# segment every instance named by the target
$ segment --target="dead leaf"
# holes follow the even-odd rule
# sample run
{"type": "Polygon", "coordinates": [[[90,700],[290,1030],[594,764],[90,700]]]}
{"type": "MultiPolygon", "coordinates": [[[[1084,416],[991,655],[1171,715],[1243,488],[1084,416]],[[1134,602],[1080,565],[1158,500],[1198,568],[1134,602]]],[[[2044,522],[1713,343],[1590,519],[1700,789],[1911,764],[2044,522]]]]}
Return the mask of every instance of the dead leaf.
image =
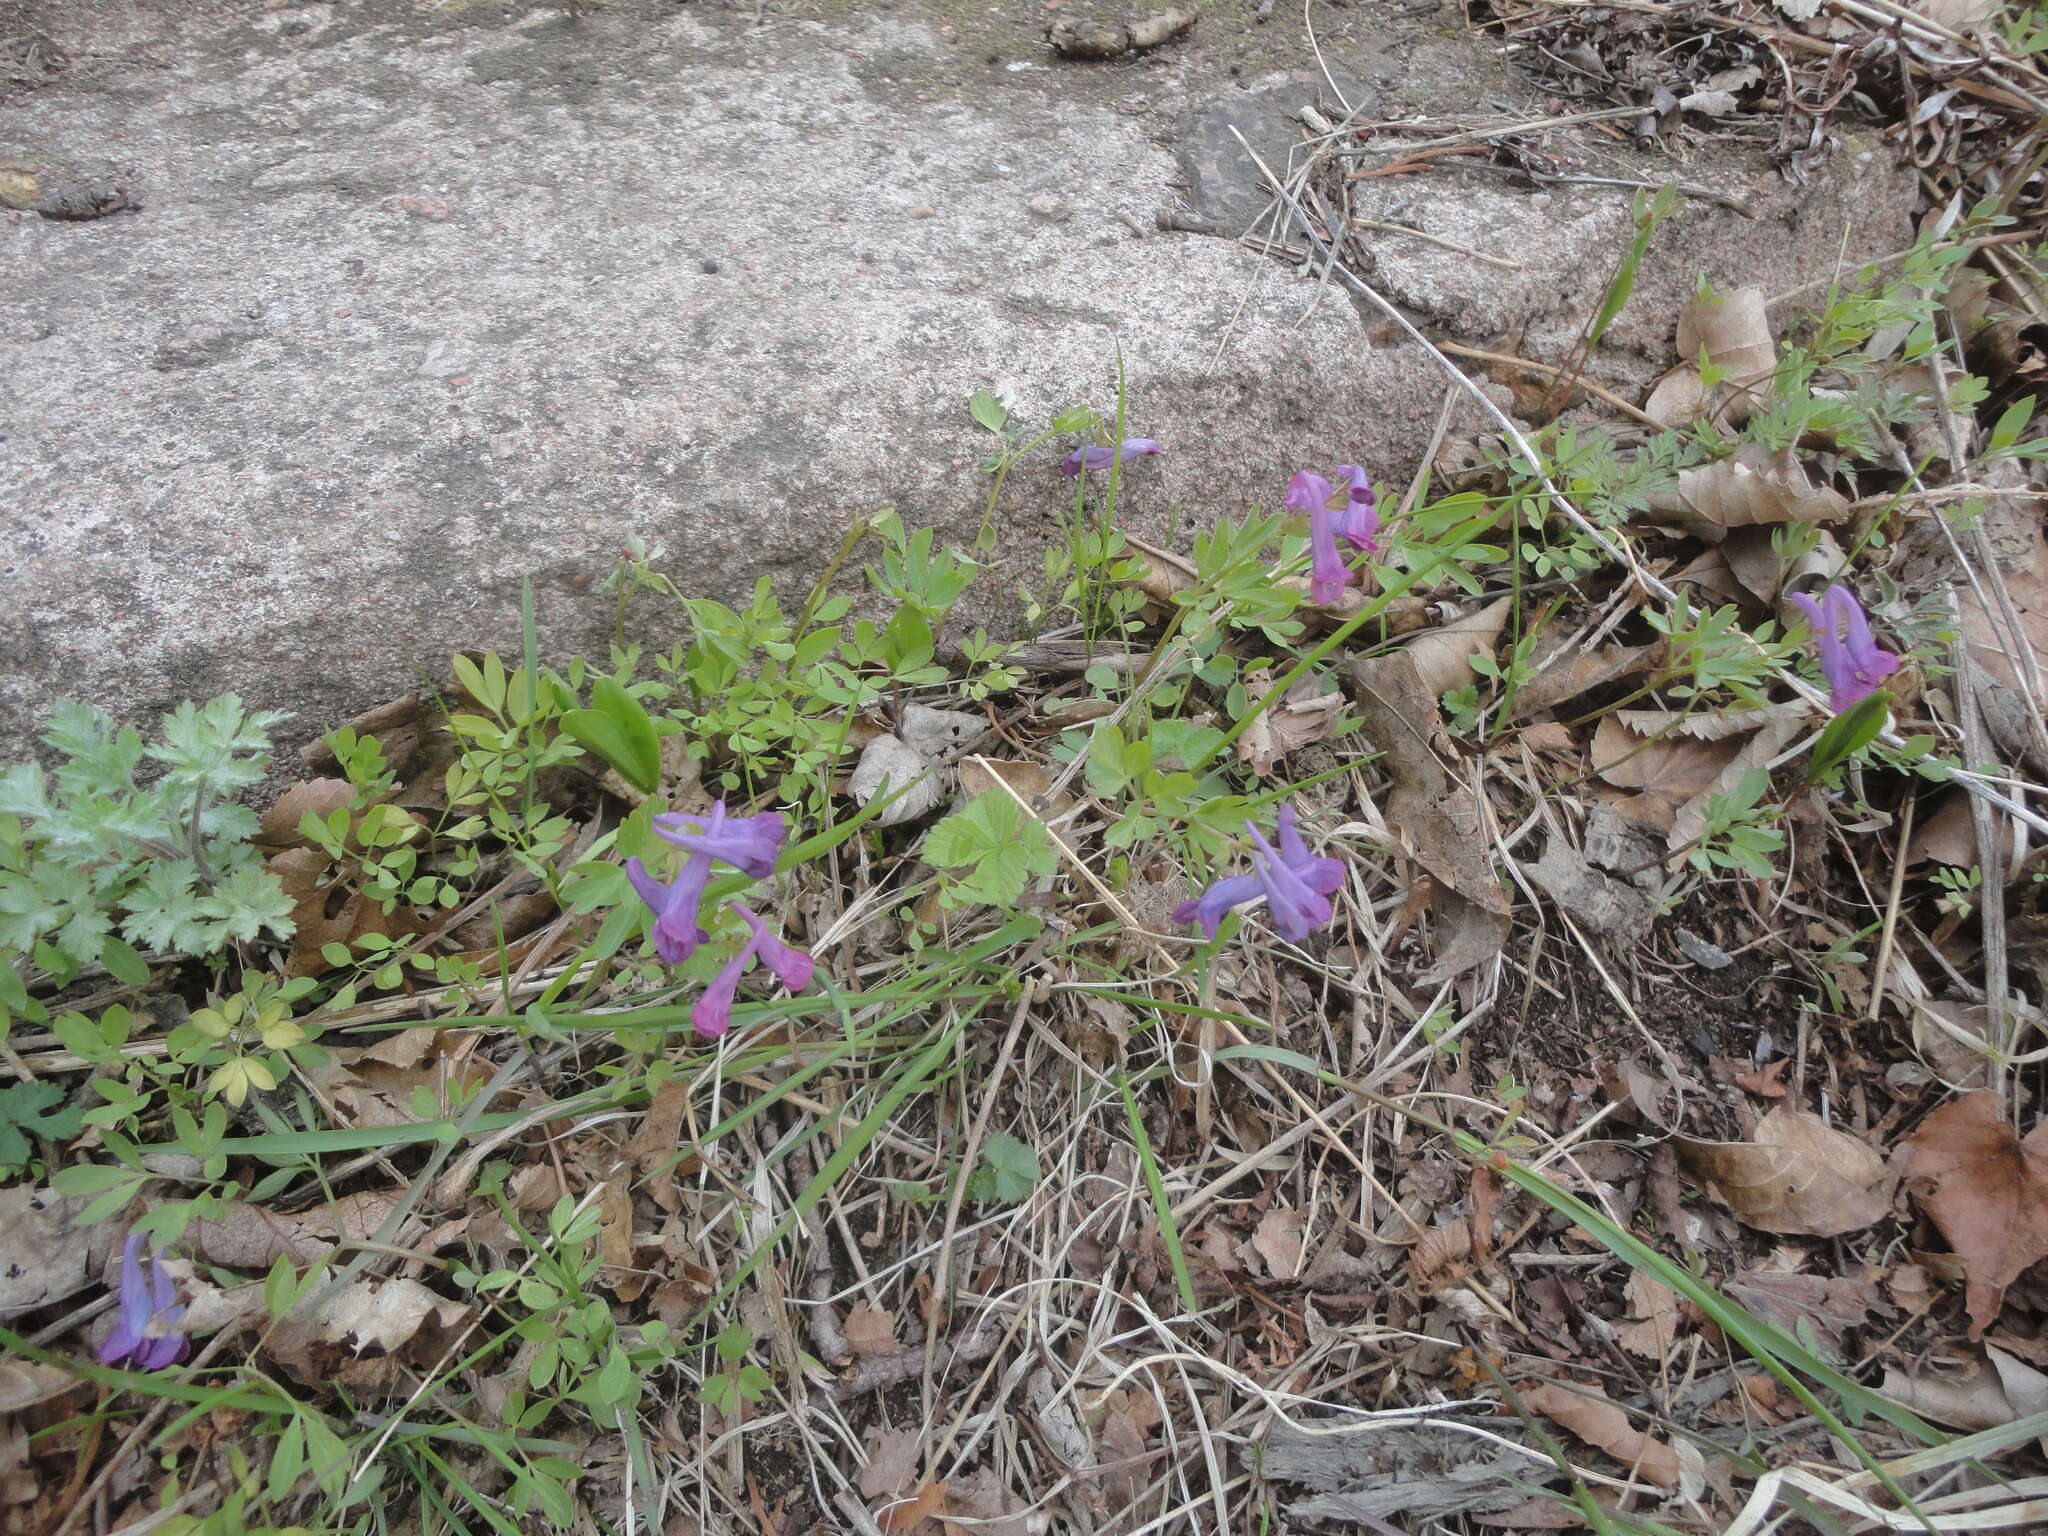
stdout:
{"type": "MultiPolygon", "coordinates": [[[[983,793],[1004,786],[1028,803],[1048,793],[1057,779],[1053,770],[1042,764],[1026,760],[996,760],[975,756],[964,759],[958,766],[961,799],[968,802],[983,793]]],[[[1073,809],[1077,802],[1071,794],[1064,791],[1047,804],[1042,813],[1047,821],[1057,820],[1073,809]]]]}
{"type": "Polygon", "coordinates": [[[1772,1233],[1833,1236],[1867,1227],[1889,1214],[1893,1184],[1878,1153],[1863,1143],[1826,1125],[1817,1115],[1780,1103],[1761,1117],[1751,1143],[1712,1142],[1679,1136],[1675,1141],[1681,1161],[1710,1194],[1747,1226],[1772,1233]]]}
{"type": "Polygon", "coordinates": [[[1679,1487],[1681,1470],[1678,1456],[1672,1447],[1633,1427],[1627,1416],[1596,1387],[1571,1388],[1546,1382],[1521,1389],[1522,1400],[1530,1407],[1549,1416],[1581,1440],[1600,1449],[1658,1486],[1672,1491],[1679,1487]]]}
{"type": "Polygon", "coordinates": [[[1731,1296],[1750,1311],[1795,1333],[1809,1327],[1817,1341],[1830,1348],[1838,1348],[1847,1330],[1864,1325],[1870,1313],[1885,1310],[1872,1282],[1858,1277],[1787,1273],[1771,1270],[1746,1270],[1730,1277],[1725,1286],[1731,1296]]]}
{"type": "Polygon", "coordinates": [[[1595,732],[1591,753],[1592,768],[1607,784],[1640,792],[1618,807],[1631,818],[1668,831],[1680,807],[1710,788],[1742,749],[1739,741],[1700,741],[1674,731],[1661,736],[1640,735],[1613,713],[1602,718],[1595,732]]]}
{"type": "Polygon", "coordinates": [[[1263,1216],[1251,1239],[1252,1246],[1265,1261],[1273,1278],[1277,1280],[1292,1280],[1298,1278],[1301,1271],[1304,1218],[1300,1212],[1276,1206],[1263,1216]]]}
{"type": "Polygon", "coordinates": [[[328,943],[352,944],[358,937],[373,934],[396,938],[423,932],[430,924],[402,902],[387,914],[377,900],[365,894],[322,849],[303,847],[287,849],[271,856],[264,865],[294,902],[292,917],[295,928],[286,973],[293,977],[320,975],[332,968],[321,952],[328,943]]]}
{"type": "Polygon", "coordinates": [[[848,781],[847,792],[858,805],[865,806],[870,800],[899,788],[904,790],[873,819],[876,826],[894,826],[927,813],[938,804],[943,794],[941,775],[931,769],[927,759],[892,733],[877,737],[866,746],[848,781]]]}
{"type": "Polygon", "coordinates": [[[84,1384],[78,1377],[65,1370],[31,1361],[0,1359],[0,1416],[16,1414],[60,1396],[84,1384]]]}
{"type": "Polygon", "coordinates": [[[1588,691],[1638,674],[1659,664],[1665,649],[1661,641],[1639,646],[1608,645],[1590,653],[1571,651],[1545,664],[1535,677],[1515,692],[1509,717],[1511,722],[1522,721],[1576,699],[1588,691]]]}
{"type": "Polygon", "coordinates": [[[1675,488],[1651,494],[1649,510],[1660,518],[1678,522],[1699,536],[1715,542],[1734,527],[1793,522],[1832,522],[1848,515],[1849,500],[1833,488],[1813,483],[1802,460],[1790,449],[1774,454],[1762,444],[1745,443],[1732,456],[1679,472],[1675,488]]]}
{"type": "MultiPolygon", "coordinates": [[[[1317,693],[1321,679],[1305,674],[1277,704],[1261,713],[1237,742],[1236,753],[1261,778],[1270,777],[1277,763],[1297,749],[1327,739],[1342,718],[1346,701],[1340,692],[1317,693]]],[[[1245,689],[1256,698],[1271,686],[1271,676],[1262,669],[1246,674],[1245,689]]]]}
{"type": "Polygon", "coordinates": [[[878,1527],[886,1533],[900,1533],[912,1531],[927,1519],[940,1513],[947,1503],[948,1482],[942,1480],[924,1484],[914,1496],[891,1501],[873,1510],[878,1527]]]}
{"type": "Polygon", "coordinates": [[[632,1161],[642,1173],[649,1173],[674,1158],[678,1150],[693,1086],[686,1077],[670,1077],[656,1089],[637,1127],[621,1149],[622,1155],[632,1161]]]}
{"type": "MultiPolygon", "coordinates": [[[[248,1204],[235,1204],[218,1220],[193,1221],[188,1228],[193,1252],[206,1262],[234,1269],[263,1271],[282,1255],[298,1265],[311,1264],[331,1251],[338,1238],[358,1242],[372,1238],[405,1196],[405,1190],[363,1192],[340,1197],[331,1204],[298,1214],[287,1214],[248,1204]]],[[[389,1241],[396,1247],[410,1247],[424,1231],[424,1223],[409,1215],[389,1241]]]]}
{"type": "MultiPolygon", "coordinates": [[[[1701,355],[1723,374],[1708,398],[1716,419],[1738,426],[1751,414],[1755,397],[1754,386],[1773,375],[1776,365],[1775,346],[1761,287],[1750,285],[1724,293],[1697,293],[1682,310],[1677,331],[1677,348],[1684,365],[1696,369],[1701,355]]],[[[1735,108],[1735,97],[1728,91],[1707,90],[1680,100],[1681,108],[1720,117],[1735,108]]]]}
{"type": "Polygon", "coordinates": [[[865,1432],[868,1460],[856,1479],[860,1492],[870,1500],[895,1498],[912,1485],[917,1475],[922,1437],[911,1429],[872,1426],[865,1432]]]}
{"type": "Polygon", "coordinates": [[[1672,852],[1698,839],[1707,829],[1710,803],[1717,797],[1734,793],[1751,772],[1766,771],[1769,765],[1805,727],[1805,719],[1788,712],[1767,709],[1747,712],[1746,718],[1754,718],[1757,726],[1712,782],[1675,808],[1667,845],[1672,852]]]}
{"type": "Polygon", "coordinates": [[[1678,108],[1683,111],[1689,111],[1716,118],[1730,115],[1738,109],[1737,97],[1731,92],[1715,90],[1697,90],[1678,99],[1678,108]]]}
{"type": "Polygon", "coordinates": [[[1966,1431],[1991,1429],[2048,1410],[2048,1375],[1988,1344],[1953,1371],[1930,1369],[1912,1376],[1888,1366],[1880,1393],[1928,1419],[1966,1431]]]}
{"type": "Polygon", "coordinates": [[[1436,698],[1474,681],[1477,675],[1470,664],[1475,656],[1492,657],[1501,632],[1514,605],[1513,597],[1502,597],[1491,604],[1438,627],[1420,632],[1404,647],[1423,686],[1436,698]]]}
{"type": "Polygon", "coordinates": [[[859,1358],[866,1358],[895,1352],[899,1347],[894,1318],[890,1313],[877,1308],[863,1299],[853,1307],[845,1320],[843,1331],[848,1345],[859,1358]]]}
{"type": "Polygon", "coordinates": [[[1927,19],[1960,34],[1969,35],[1987,30],[2000,12],[1996,0],[1912,0],[1911,8],[1927,19]]]}
{"type": "Polygon", "coordinates": [[[1759,1070],[1735,1074],[1732,1079],[1735,1085],[1757,1096],[1772,1099],[1783,1099],[1788,1091],[1781,1078],[1793,1059],[1780,1056],[1759,1070]]]}
{"type": "Polygon", "coordinates": [[[635,1300],[647,1287],[651,1278],[634,1267],[634,1211],[630,1185],[624,1173],[616,1173],[604,1181],[599,1191],[597,1203],[600,1219],[598,1250],[602,1263],[598,1277],[600,1282],[625,1301],[635,1300]]]}
{"type": "Polygon", "coordinates": [[[317,778],[289,786],[262,816],[259,831],[254,840],[259,846],[278,849],[307,845],[298,829],[305,813],[310,811],[324,821],[332,810],[350,808],[356,797],[356,788],[344,778],[317,778]]]}
{"type": "Polygon", "coordinates": [[[1405,651],[1353,663],[1365,733],[1382,752],[1393,786],[1384,809],[1385,823],[1399,832],[1405,849],[1433,878],[1432,900],[1444,925],[1436,962],[1421,979],[1433,986],[1486,961],[1507,940],[1510,902],[1494,871],[1491,843],[1470,784],[1453,779],[1443,764],[1461,761],[1444,732],[1437,698],[1418,671],[1415,657],[1405,651]]]}
{"type": "Polygon", "coordinates": [[[1973,816],[1973,796],[1958,787],[1941,791],[1936,809],[1916,825],[1908,850],[1909,867],[1931,860],[1947,866],[1967,869],[1977,864],[1979,856],[1973,816]]]}
{"type": "Polygon", "coordinates": [[[1645,1272],[1633,1271],[1625,1288],[1630,1320],[1617,1326],[1616,1335],[1623,1348],[1646,1359],[1660,1360],[1666,1357],[1676,1340],[1681,1313],[1680,1300],[1676,1293],[1645,1272]]]}
{"type": "Polygon", "coordinates": [[[1979,1339],[1998,1313],[2006,1289],[2028,1267],[2048,1254],[2048,1120],[2022,1141],[2004,1117],[2002,1096],[1988,1090],[1969,1094],[1934,1111],[1905,1145],[1900,1166],[1914,1197],[1967,1268],[1968,1338],[1979,1339]]]}
{"type": "Polygon", "coordinates": [[[90,1202],[83,1198],[64,1198],[24,1183],[0,1189],[0,1321],[59,1302],[98,1280],[121,1236],[115,1222],[105,1221],[82,1227],[72,1224],[90,1202]]]}
{"type": "Polygon", "coordinates": [[[947,1502],[942,1528],[944,1536],[1038,1536],[1027,1501],[999,1482],[993,1469],[985,1467],[964,1476],[956,1476],[948,1481],[947,1502]]]}

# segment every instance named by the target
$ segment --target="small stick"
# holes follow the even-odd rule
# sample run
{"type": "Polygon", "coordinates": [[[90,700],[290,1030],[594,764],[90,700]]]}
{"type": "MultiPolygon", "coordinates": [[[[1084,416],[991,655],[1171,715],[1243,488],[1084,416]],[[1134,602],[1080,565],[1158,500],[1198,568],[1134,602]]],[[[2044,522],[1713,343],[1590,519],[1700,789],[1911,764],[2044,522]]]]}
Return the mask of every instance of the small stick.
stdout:
{"type": "Polygon", "coordinates": [[[1372,155],[1408,155],[1442,148],[1476,146],[1492,138],[1559,127],[1641,117],[1645,109],[1641,106],[1628,106],[1524,121],[1469,130],[1416,144],[1396,145],[1366,145],[1337,150],[1337,154],[1344,157],[1358,157],[1372,155]]]}
{"type": "MultiPolygon", "coordinates": [[[[1580,184],[1657,191],[1661,184],[1627,178],[1541,172],[1479,161],[1458,162],[1459,169],[1476,169],[1507,176],[1520,176],[1544,184],[1580,184]]],[[[1676,183],[1677,190],[1689,198],[1716,203],[1750,219],[1757,217],[1752,205],[1740,197],[1693,184],[1676,183]]]]}
{"type": "Polygon", "coordinates": [[[1408,225],[1354,217],[1349,221],[1352,229],[1367,229],[1406,234],[1501,269],[1519,272],[1525,270],[1520,263],[1481,252],[1408,225]]]}
{"type": "MultiPolygon", "coordinates": [[[[1555,379],[1565,378],[1565,371],[1555,365],[1510,355],[1466,347],[1450,343],[1438,343],[1439,349],[1452,355],[1517,367],[1555,379]]],[[[1658,430],[1663,430],[1663,425],[1617,394],[1580,374],[1571,380],[1574,384],[1640,422],[1658,430]]]]}

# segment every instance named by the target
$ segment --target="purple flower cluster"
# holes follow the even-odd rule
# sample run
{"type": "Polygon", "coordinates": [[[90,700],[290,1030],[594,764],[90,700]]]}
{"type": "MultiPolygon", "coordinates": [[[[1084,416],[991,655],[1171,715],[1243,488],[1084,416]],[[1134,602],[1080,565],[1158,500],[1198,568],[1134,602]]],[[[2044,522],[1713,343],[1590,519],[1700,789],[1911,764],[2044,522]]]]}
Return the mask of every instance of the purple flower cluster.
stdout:
{"type": "MultiPolygon", "coordinates": [[[[697,922],[714,861],[727,863],[754,880],[771,874],[787,829],[781,814],[773,812],[742,818],[728,817],[722,800],[703,818],[668,812],[652,819],[656,833],[690,854],[680,874],[666,884],[654,876],[639,858],[628,859],[625,870],[636,892],[655,915],[654,936],[656,955],[665,964],[680,965],[710,936],[697,922]]],[[[700,1036],[717,1039],[730,1028],[730,1012],[740,978],[758,957],[791,991],[800,991],[811,981],[813,957],[786,945],[771,934],[756,914],[737,901],[728,904],[752,930],[752,936],[722,969],[693,1008],[693,1023],[700,1036]]]]}
{"type": "Polygon", "coordinates": [[[1337,469],[1338,485],[1311,471],[1298,471],[1291,479],[1284,505],[1309,516],[1312,559],[1310,597],[1318,606],[1335,602],[1354,575],[1337,544],[1340,538],[1362,553],[1376,551],[1379,523],[1376,496],[1365,470],[1358,465],[1342,465],[1337,469]]]}
{"type": "Polygon", "coordinates": [[[1806,614],[1814,632],[1821,668],[1830,689],[1830,708],[1839,713],[1873,694],[1901,666],[1901,657],[1876,644],[1864,611],[1852,591],[1839,583],[1828,586],[1818,601],[1804,593],[1787,593],[1787,597],[1806,614]]]}
{"type": "Polygon", "coordinates": [[[154,1371],[182,1361],[190,1354],[190,1340],[180,1329],[186,1309],[177,1302],[175,1285],[153,1256],[144,1253],[144,1235],[131,1230],[123,1247],[118,1294],[117,1326],[99,1346],[98,1357],[105,1365],[129,1364],[140,1370],[154,1371]]]}
{"type": "Polygon", "coordinates": [[[1074,450],[1062,461],[1062,473],[1072,479],[1085,470],[1092,473],[1107,470],[1114,464],[1142,456],[1155,456],[1163,454],[1163,447],[1158,441],[1146,438],[1126,438],[1114,449],[1105,444],[1085,445],[1074,450]]]}
{"type": "Polygon", "coordinates": [[[1253,843],[1253,873],[1220,879],[1198,898],[1182,904],[1173,913],[1176,922],[1200,924],[1207,938],[1214,938],[1227,911],[1264,896],[1275,928],[1288,942],[1299,943],[1333,916],[1329,898],[1344,882],[1344,866],[1338,858],[1311,855],[1297,829],[1292,805],[1281,805],[1277,820],[1277,850],[1249,820],[1245,827],[1253,843]]]}

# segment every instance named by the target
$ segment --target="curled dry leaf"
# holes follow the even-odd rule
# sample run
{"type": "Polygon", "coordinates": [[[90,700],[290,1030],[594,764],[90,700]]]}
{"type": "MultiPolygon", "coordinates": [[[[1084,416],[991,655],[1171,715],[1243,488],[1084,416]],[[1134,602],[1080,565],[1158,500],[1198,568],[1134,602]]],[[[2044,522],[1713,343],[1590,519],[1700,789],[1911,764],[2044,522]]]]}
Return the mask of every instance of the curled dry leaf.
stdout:
{"type": "Polygon", "coordinates": [[[1611,786],[1639,791],[1616,807],[1630,818],[1665,831],[1672,826],[1679,808],[1711,789],[1742,748],[1735,740],[1701,741],[1673,730],[1659,735],[1638,734],[1618,715],[1603,716],[1595,733],[1590,757],[1595,772],[1611,786]]]}
{"type": "Polygon", "coordinates": [[[1436,697],[1475,681],[1472,661],[1476,656],[1492,657],[1506,621],[1514,605],[1513,597],[1504,597],[1491,604],[1419,634],[1404,648],[1420,681],[1436,697]]]}
{"type": "MultiPolygon", "coordinates": [[[[1027,760],[1001,760],[970,756],[962,761],[958,768],[961,802],[966,803],[984,792],[1003,786],[1028,803],[1047,793],[1055,782],[1055,773],[1045,765],[1027,760]]],[[[1046,820],[1055,821],[1073,809],[1077,803],[1070,793],[1062,792],[1045,807],[1043,813],[1046,820]]]]}
{"type": "Polygon", "coordinates": [[[1670,1490],[1678,1489],[1682,1471],[1674,1448],[1635,1428],[1625,1413],[1596,1387],[1571,1388],[1547,1382],[1521,1389],[1524,1403],[1556,1421],[1579,1439],[1598,1448],[1658,1486],[1670,1490]]]}
{"type": "Polygon", "coordinates": [[[882,794],[910,786],[876,816],[875,825],[893,826],[926,814],[939,803],[944,793],[940,776],[920,753],[893,734],[878,736],[866,746],[848,781],[848,793],[861,807],[882,794]]]}
{"type": "Polygon", "coordinates": [[[1566,703],[1591,690],[1636,675],[1659,664],[1665,647],[1661,641],[1639,646],[1608,645],[1589,653],[1573,649],[1544,665],[1537,675],[1514,693],[1509,715],[1510,720],[1519,722],[1566,703]]]}
{"type": "Polygon", "coordinates": [[[1681,471],[1674,488],[1651,495],[1650,510],[1661,519],[1674,520],[1708,541],[1719,540],[1732,528],[1762,524],[1831,522],[1847,515],[1850,502],[1837,491],[1812,482],[1803,463],[1791,449],[1774,455],[1762,444],[1746,443],[1728,458],[1681,471]]]}
{"type": "Polygon", "coordinates": [[[1761,1117],[1752,1142],[1732,1143],[1676,1138],[1679,1160],[1710,1194],[1747,1226],[1770,1233],[1833,1236],[1867,1227],[1889,1213],[1894,1182],[1877,1152],[1805,1111],[1780,1103],[1761,1117]]]}
{"type": "Polygon", "coordinates": [[[1900,1166],[1914,1197],[1964,1264],[1968,1278],[1966,1297],[1970,1339],[1978,1339],[1997,1316],[2006,1288],[2028,1267],[2048,1254],[2048,1120],[2022,1141],[2004,1117],[2002,1096],[1988,1090],[1964,1096],[1933,1112],[1905,1145],[1900,1166]]]}
{"type": "Polygon", "coordinates": [[[1888,1366],[1880,1391],[1882,1395],[1929,1419],[1967,1432],[1995,1428],[2048,1410],[2048,1376],[1995,1346],[1986,1345],[1952,1371],[1932,1367],[1912,1375],[1888,1366]]]}
{"type": "Polygon", "coordinates": [[[1421,977],[1426,985],[1437,985],[1496,956],[1508,936],[1510,902],[1495,873],[1483,813],[1469,784],[1451,779],[1443,764],[1459,760],[1443,729],[1437,698],[1410,651],[1356,661],[1353,671],[1365,734],[1382,752],[1393,786],[1383,810],[1388,827],[1399,829],[1407,852],[1433,877],[1433,902],[1445,927],[1435,964],[1421,977]]]}
{"type": "MultiPolygon", "coordinates": [[[[1677,348],[1684,363],[1696,366],[1703,351],[1709,364],[1723,373],[1715,393],[1726,402],[1720,418],[1736,426],[1749,416],[1753,387],[1771,376],[1776,366],[1775,346],[1762,288],[1751,284],[1724,294],[1696,294],[1682,310],[1677,331],[1677,348]]],[[[1735,98],[1726,91],[1709,91],[1701,94],[1724,101],[1732,111],[1735,98]]],[[[1711,115],[1725,115],[1702,106],[1711,115]]]]}
{"type": "MultiPolygon", "coordinates": [[[[1340,692],[1317,693],[1321,679],[1304,675],[1277,704],[1261,713],[1236,743],[1236,754],[1261,778],[1270,777],[1278,762],[1297,749],[1328,738],[1342,717],[1346,701],[1340,692]]],[[[1245,685],[1251,697],[1260,697],[1271,685],[1271,675],[1261,670],[1246,674],[1245,685]]]]}

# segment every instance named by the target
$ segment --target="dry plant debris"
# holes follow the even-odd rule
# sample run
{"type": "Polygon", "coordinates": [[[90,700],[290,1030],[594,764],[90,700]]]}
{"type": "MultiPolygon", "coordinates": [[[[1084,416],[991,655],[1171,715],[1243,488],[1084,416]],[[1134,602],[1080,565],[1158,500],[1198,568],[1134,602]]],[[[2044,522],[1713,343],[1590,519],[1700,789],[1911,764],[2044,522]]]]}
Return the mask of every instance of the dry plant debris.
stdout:
{"type": "MultiPolygon", "coordinates": [[[[856,517],[816,588],[726,603],[674,592],[639,545],[607,579],[623,608],[682,598],[673,653],[454,658],[447,675],[327,733],[257,815],[273,721],[221,700],[137,735],[79,709],[52,722],[51,760],[0,776],[0,1533],[591,1529],[972,1533],[1613,1528],[1719,1532],[2030,1528],[2048,1386],[2043,1069],[2048,447],[2031,406],[2044,367],[2038,73],[2011,17],[1836,2],[1769,9],[1534,5],[1481,12],[1557,96],[1549,122],[1391,122],[1304,112],[1300,155],[1273,171],[1272,246],[1402,328],[1372,287],[1358,188],[1390,169],[1644,194],[1605,311],[1691,196],[1667,162],[1704,135],[1761,137],[1788,176],[1810,173],[1843,113],[1873,111],[1929,187],[1925,236],[1890,262],[1790,297],[1708,272],[1644,401],[1601,383],[1603,313],[1567,358],[1514,359],[1516,418],[1418,330],[1406,336],[1455,391],[1436,452],[1407,487],[1347,465],[1154,546],[1124,527],[1118,487],[1179,443],[1125,435],[1142,398],[1026,426],[987,391],[968,404],[993,485],[1070,508],[1061,546],[1021,579],[1019,633],[964,633],[957,612],[983,565],[886,515],[856,517]],[[1965,1459],[1935,1426],[1985,1433],[1965,1459]]],[[[1094,57],[1163,43],[1182,22],[1053,27],[1094,57]]]]}

